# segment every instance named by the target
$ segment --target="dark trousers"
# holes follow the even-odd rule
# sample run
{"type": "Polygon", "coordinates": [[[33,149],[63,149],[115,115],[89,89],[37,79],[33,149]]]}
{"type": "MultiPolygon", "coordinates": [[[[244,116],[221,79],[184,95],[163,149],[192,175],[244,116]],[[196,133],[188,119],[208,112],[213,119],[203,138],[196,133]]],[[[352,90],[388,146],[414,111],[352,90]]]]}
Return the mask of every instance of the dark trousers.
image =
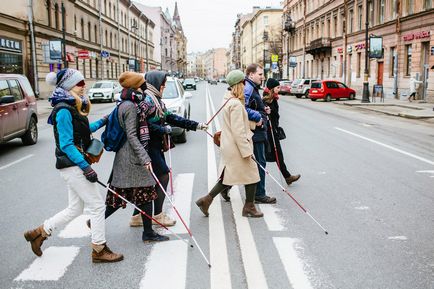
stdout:
{"type": "MultiPolygon", "coordinates": [[[[150,233],[153,231],[152,226],[152,220],[144,215],[142,213],[141,218],[142,216],[143,226],[143,230],[144,234],[150,233]]],[[[147,215],[152,217],[152,202],[148,202],[139,206],[138,207],[147,214],[147,215]]],[[[105,220],[106,219],[115,212],[116,212],[119,208],[120,207],[114,208],[110,206],[106,206],[105,216],[105,220]]],[[[137,214],[139,214],[139,212],[136,208],[137,214]]]]}
{"type": "Polygon", "coordinates": [[[276,150],[277,152],[277,163],[278,167],[284,178],[287,178],[291,176],[290,172],[287,169],[286,164],[285,164],[282,150],[280,142],[281,141],[277,139],[275,142],[276,148],[275,150],[274,145],[272,142],[272,140],[270,137],[270,143],[271,155],[272,153],[274,160],[276,157],[276,150]]]}
{"type": "MultiPolygon", "coordinates": [[[[260,165],[264,168],[266,167],[266,163],[265,152],[266,143],[264,142],[254,142],[254,154],[255,158],[260,165]]],[[[256,195],[257,198],[265,197],[266,196],[265,187],[265,172],[258,164],[258,168],[260,177],[260,182],[257,184],[256,195]]]]}
{"type": "MultiPolygon", "coordinates": [[[[209,193],[213,198],[225,190],[230,190],[231,186],[223,184],[221,178],[211,190],[209,193]]],[[[255,184],[249,184],[245,185],[246,198],[246,202],[254,202],[255,195],[256,191],[257,183],[253,183],[255,184]]]]}

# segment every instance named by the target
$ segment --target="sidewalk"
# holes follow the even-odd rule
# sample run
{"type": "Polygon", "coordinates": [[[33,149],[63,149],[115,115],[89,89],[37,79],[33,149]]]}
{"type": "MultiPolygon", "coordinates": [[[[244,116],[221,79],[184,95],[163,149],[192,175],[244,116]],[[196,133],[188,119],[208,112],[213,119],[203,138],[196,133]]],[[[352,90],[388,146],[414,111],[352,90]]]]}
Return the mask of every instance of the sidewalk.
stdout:
{"type": "Polygon", "coordinates": [[[384,102],[380,102],[377,98],[376,102],[366,103],[361,103],[361,99],[357,99],[353,101],[334,101],[333,103],[335,104],[352,106],[357,108],[383,113],[389,115],[407,118],[412,119],[427,119],[434,118],[434,109],[433,111],[434,103],[421,103],[417,100],[412,102],[400,100],[392,99],[385,99],[384,102]]]}
{"type": "Polygon", "coordinates": [[[39,99],[37,100],[37,104],[38,116],[50,115],[49,114],[51,113],[52,109],[51,104],[48,100],[49,99],[39,99]]]}

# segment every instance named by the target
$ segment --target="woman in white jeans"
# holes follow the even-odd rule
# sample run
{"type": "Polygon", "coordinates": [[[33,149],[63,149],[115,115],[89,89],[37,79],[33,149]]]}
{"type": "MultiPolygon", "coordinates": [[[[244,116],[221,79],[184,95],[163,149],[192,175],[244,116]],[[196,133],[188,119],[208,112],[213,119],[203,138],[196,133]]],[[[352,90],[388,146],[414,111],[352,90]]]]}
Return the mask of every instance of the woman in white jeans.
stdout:
{"type": "Polygon", "coordinates": [[[75,69],[63,69],[56,74],[52,73],[47,75],[47,83],[57,86],[50,99],[53,110],[48,120],[53,126],[56,146],[55,152],[56,160],[56,167],[60,172],[61,177],[65,180],[68,190],[68,207],[47,220],[40,226],[23,234],[25,239],[31,243],[32,251],[38,256],[42,255],[41,246],[45,239],[52,234],[53,230],[65,225],[83,213],[84,206],[89,210],[92,227],[91,231],[92,245],[92,262],[97,263],[122,261],[123,255],[114,253],[107,247],[105,237],[105,198],[100,194],[97,184],[97,175],[91,167],[89,162],[81,152],[86,151],[91,141],[91,133],[97,130],[106,124],[107,120],[103,118],[90,124],[87,117],[91,105],[88,99],[84,95],[85,84],[83,75],[75,69]]]}

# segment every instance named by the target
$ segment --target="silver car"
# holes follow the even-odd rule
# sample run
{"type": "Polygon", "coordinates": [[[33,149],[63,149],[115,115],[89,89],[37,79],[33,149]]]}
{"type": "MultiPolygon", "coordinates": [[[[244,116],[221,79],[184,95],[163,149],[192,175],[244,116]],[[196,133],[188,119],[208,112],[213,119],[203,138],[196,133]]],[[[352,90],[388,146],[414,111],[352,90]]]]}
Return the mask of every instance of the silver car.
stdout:
{"type": "Polygon", "coordinates": [[[297,79],[292,82],[291,87],[291,94],[296,96],[298,98],[302,98],[300,97],[305,96],[305,98],[309,98],[309,90],[311,87],[312,82],[320,80],[318,79],[311,79],[305,78],[307,79],[297,79]]]}
{"type": "Polygon", "coordinates": [[[106,101],[113,102],[115,99],[115,95],[120,92],[122,88],[121,87],[118,82],[114,81],[106,80],[102,80],[104,81],[99,81],[95,82],[89,90],[88,93],[89,98],[92,102],[99,101],[106,101]]]}
{"type": "MultiPolygon", "coordinates": [[[[175,114],[183,117],[189,120],[190,116],[190,104],[189,99],[193,95],[189,92],[185,92],[183,86],[180,81],[176,78],[172,77],[167,77],[167,79],[163,93],[162,99],[166,106],[169,111],[175,114]]],[[[172,127],[172,136],[174,137],[174,141],[180,143],[184,143],[187,141],[186,136],[186,130],[182,128],[176,127],[172,127]]]]}

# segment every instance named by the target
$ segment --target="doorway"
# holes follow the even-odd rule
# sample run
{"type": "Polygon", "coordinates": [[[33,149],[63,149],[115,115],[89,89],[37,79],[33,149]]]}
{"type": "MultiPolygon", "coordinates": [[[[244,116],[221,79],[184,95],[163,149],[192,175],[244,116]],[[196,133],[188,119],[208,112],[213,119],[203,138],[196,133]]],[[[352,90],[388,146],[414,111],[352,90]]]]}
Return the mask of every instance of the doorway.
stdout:
{"type": "Polygon", "coordinates": [[[379,85],[383,85],[383,79],[384,67],[384,63],[382,62],[378,62],[377,73],[377,84],[379,85]]]}

